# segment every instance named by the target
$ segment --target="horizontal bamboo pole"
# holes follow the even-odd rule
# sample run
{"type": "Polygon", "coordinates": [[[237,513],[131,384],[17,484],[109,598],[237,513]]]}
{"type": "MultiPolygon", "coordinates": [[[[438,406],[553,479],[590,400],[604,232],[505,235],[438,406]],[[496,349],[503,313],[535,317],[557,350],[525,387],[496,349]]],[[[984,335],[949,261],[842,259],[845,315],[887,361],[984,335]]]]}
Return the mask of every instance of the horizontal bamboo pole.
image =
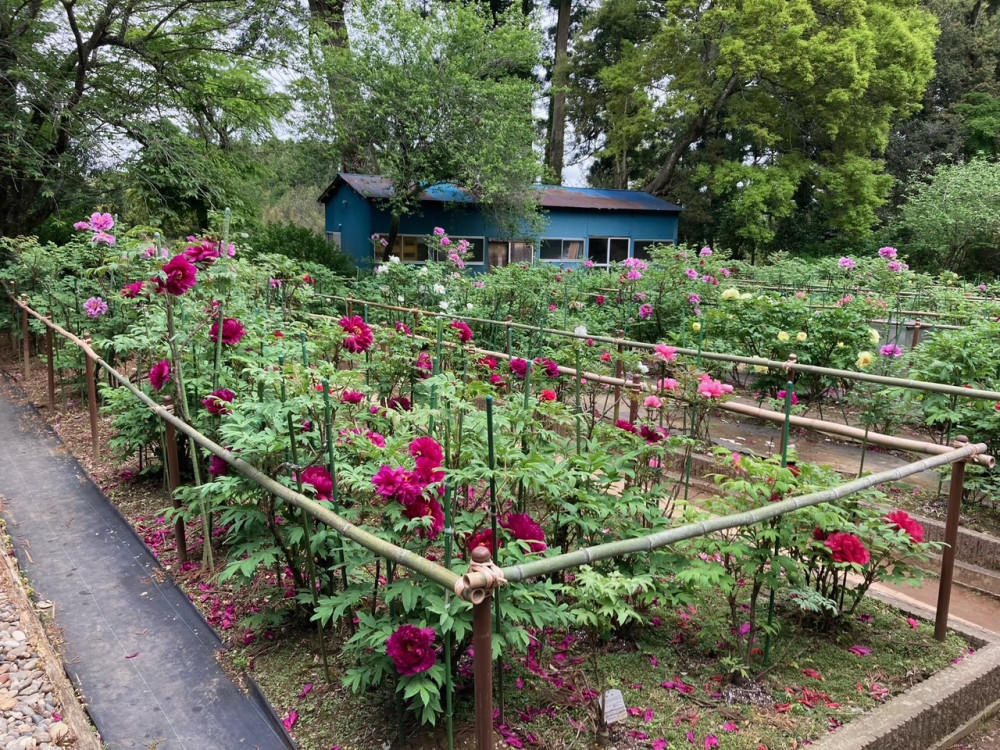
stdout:
{"type": "Polygon", "coordinates": [[[451,591],[459,578],[457,574],[410,551],[392,544],[354,525],[329,509],[279,483],[255,467],[212,441],[154,401],[106,362],[84,341],[60,326],[47,320],[31,308],[18,302],[19,306],[83,350],[86,356],[117,380],[159,417],[193,439],[198,445],[224,460],[237,471],[266,490],[290,504],[302,509],[318,520],[365,548],[411,570],[451,591]]]}
{"type": "MultiPolygon", "coordinates": [[[[781,361],[676,347],[677,354],[699,357],[704,359],[808,373],[848,380],[867,382],[896,387],[1000,402],[1000,392],[894,377],[781,361]]],[[[416,308],[401,307],[347,297],[326,295],[330,298],[353,303],[360,303],[375,307],[413,313],[426,316],[448,318],[543,332],[568,338],[589,339],[612,345],[621,344],[635,349],[654,350],[655,344],[597,335],[586,335],[564,330],[538,327],[519,323],[461,316],[416,308]]]]}
{"type": "MultiPolygon", "coordinates": [[[[655,550],[681,541],[737,527],[757,524],[796,510],[838,500],[865,489],[887,482],[897,481],[911,475],[978,455],[988,450],[985,444],[968,445],[900,467],[864,477],[833,488],[769,504],[755,510],[713,518],[701,522],[689,524],[639,537],[602,544],[547,558],[502,568],[502,572],[507,582],[518,582],[614,557],[655,550]]],[[[466,600],[473,596],[473,592],[489,586],[489,578],[481,572],[470,572],[463,576],[459,589],[466,600]]]]}
{"type": "MultiPolygon", "coordinates": [[[[790,424],[829,434],[865,440],[872,444],[912,452],[936,455],[947,453],[951,448],[944,445],[878,433],[847,425],[794,415],[789,415],[790,424]]],[[[715,408],[722,410],[777,422],[785,422],[785,417],[782,413],[732,401],[716,404],[715,408]]],[[[976,463],[990,469],[995,466],[995,457],[985,454],[980,454],[971,459],[976,463]]]]}

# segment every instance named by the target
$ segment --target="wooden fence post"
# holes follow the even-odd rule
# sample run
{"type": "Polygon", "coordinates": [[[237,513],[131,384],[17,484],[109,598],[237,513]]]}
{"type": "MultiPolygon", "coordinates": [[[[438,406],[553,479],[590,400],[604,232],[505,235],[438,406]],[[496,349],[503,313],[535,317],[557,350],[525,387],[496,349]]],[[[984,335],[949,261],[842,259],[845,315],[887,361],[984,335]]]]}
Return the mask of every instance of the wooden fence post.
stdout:
{"type": "MultiPolygon", "coordinates": [[[[493,731],[493,665],[492,642],[492,592],[487,590],[486,595],[481,601],[473,605],[474,689],[475,699],[475,721],[477,744],[477,750],[494,750],[493,731]]],[[[473,562],[483,565],[490,563],[492,553],[486,548],[481,546],[474,549],[472,553],[473,562]]]]}
{"type": "MultiPolygon", "coordinates": [[[[175,490],[180,486],[179,459],[177,448],[176,429],[171,422],[165,421],[165,434],[168,480],[172,503],[175,509],[181,509],[180,501],[174,494],[175,490]]],[[[175,521],[174,532],[179,564],[188,561],[185,528],[183,519],[178,515],[175,521]]],[[[165,408],[173,414],[173,398],[165,395],[164,402],[165,408]]]]}
{"type": "MultiPolygon", "coordinates": [[[[47,384],[48,406],[50,414],[55,411],[55,379],[54,356],[54,336],[52,328],[46,325],[45,337],[46,345],[47,369],[47,384]]],[[[46,323],[52,323],[53,319],[51,311],[46,314],[46,323]]]]}
{"type": "Polygon", "coordinates": [[[911,344],[910,349],[912,350],[916,348],[920,341],[922,324],[920,320],[916,320],[913,327],[912,334],[911,344]]]}
{"type": "MultiPolygon", "coordinates": [[[[961,505],[964,487],[965,461],[957,461],[952,466],[944,541],[946,545],[942,552],[942,557],[935,625],[934,639],[944,641],[946,637],[958,533],[961,505]]],[[[958,436],[954,441],[961,447],[969,442],[967,436],[958,436]]]]}
{"type": "Polygon", "coordinates": [[[30,375],[30,348],[29,325],[29,316],[27,311],[28,299],[27,295],[21,295],[22,330],[23,362],[23,378],[26,383],[30,375]]]}
{"type": "MultiPolygon", "coordinates": [[[[624,337],[625,331],[618,331],[619,342],[617,348],[618,357],[616,363],[616,369],[615,376],[620,380],[624,378],[624,363],[623,359],[624,351],[624,343],[621,339],[624,337]]],[[[622,390],[622,384],[616,384],[614,387],[614,397],[613,420],[616,424],[620,418],[620,413],[622,390]]]]}
{"type": "MultiPolygon", "coordinates": [[[[88,399],[92,444],[92,453],[95,464],[99,459],[98,409],[96,389],[95,364],[89,353],[85,351],[86,368],[85,373],[87,384],[88,399]]],[[[91,342],[91,334],[85,334],[83,338],[89,348],[91,342]]]]}

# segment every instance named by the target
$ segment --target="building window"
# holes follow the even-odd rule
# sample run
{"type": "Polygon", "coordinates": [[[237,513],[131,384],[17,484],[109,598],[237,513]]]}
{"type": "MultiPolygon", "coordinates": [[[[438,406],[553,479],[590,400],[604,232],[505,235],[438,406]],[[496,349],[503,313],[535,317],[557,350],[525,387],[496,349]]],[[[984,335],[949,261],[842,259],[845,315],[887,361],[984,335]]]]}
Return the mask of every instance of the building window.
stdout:
{"type": "Polygon", "coordinates": [[[634,257],[647,261],[650,260],[650,250],[654,247],[662,245],[667,246],[674,246],[673,240],[635,240],[634,247],[634,257]]]}
{"type": "Polygon", "coordinates": [[[341,232],[326,232],[326,239],[329,244],[332,244],[339,248],[342,246],[342,237],[341,232]]]}
{"type": "Polygon", "coordinates": [[[522,263],[532,264],[534,258],[534,247],[533,243],[491,239],[489,245],[490,266],[499,268],[522,263]]]}
{"type": "MultiPolygon", "coordinates": [[[[428,260],[429,252],[423,235],[397,235],[391,254],[397,256],[403,263],[423,263],[428,260]]],[[[452,243],[451,247],[456,247],[461,240],[465,240],[469,243],[465,263],[472,265],[480,265],[484,263],[485,237],[450,237],[452,243]]],[[[383,257],[376,249],[376,260],[380,261],[383,257]]],[[[388,234],[383,233],[378,236],[388,241],[388,234]]],[[[446,254],[436,260],[446,260],[446,254]]]]}
{"type": "Polygon", "coordinates": [[[626,237],[589,237],[588,257],[597,267],[609,268],[610,264],[626,260],[629,256],[630,239],[626,237]]]}
{"type": "Polygon", "coordinates": [[[540,259],[549,262],[578,261],[583,260],[584,244],[583,239],[542,239],[540,245],[540,259]]]}

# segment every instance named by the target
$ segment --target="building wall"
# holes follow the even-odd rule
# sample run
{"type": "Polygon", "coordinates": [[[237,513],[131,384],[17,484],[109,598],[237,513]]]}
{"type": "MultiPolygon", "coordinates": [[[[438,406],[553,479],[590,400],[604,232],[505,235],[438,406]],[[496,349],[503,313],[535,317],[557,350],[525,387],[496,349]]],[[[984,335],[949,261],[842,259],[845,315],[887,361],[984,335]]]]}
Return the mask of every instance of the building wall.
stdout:
{"type": "MultiPolygon", "coordinates": [[[[677,242],[678,216],[671,213],[569,210],[565,209],[551,209],[546,214],[547,224],[538,238],[587,239],[592,236],[630,238],[630,256],[634,248],[634,240],[659,240],[677,242]]],[[[391,224],[391,214],[364,198],[346,183],[340,186],[326,206],[326,232],[341,232],[343,250],[363,269],[372,268],[374,261],[370,238],[373,233],[388,234],[391,224]]],[[[404,235],[427,236],[437,227],[443,227],[451,237],[483,237],[487,240],[503,238],[497,225],[473,206],[466,207],[429,203],[413,214],[402,217],[399,232],[404,235]]],[[[487,270],[485,264],[472,270],[487,270]]]]}

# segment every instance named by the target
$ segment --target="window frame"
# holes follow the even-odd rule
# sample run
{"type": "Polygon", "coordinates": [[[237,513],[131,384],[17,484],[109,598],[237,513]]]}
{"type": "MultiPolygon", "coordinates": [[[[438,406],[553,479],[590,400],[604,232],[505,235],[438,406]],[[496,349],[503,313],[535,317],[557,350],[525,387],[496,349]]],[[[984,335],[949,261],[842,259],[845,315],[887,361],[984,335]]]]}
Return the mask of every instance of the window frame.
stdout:
{"type": "MultiPolygon", "coordinates": [[[[455,243],[464,239],[470,242],[480,240],[483,254],[481,260],[465,260],[466,265],[481,266],[486,265],[486,254],[488,250],[488,239],[484,236],[448,236],[455,243]]],[[[405,239],[417,239],[417,253],[419,259],[419,249],[421,245],[426,246],[425,238],[429,235],[421,234],[398,233],[396,239],[401,248],[405,239]]],[[[397,256],[400,262],[410,265],[424,265],[428,260],[407,260],[401,256],[397,256]]],[[[388,232],[376,233],[379,238],[388,240],[388,232]]],[[[381,262],[374,247],[373,252],[375,262],[381,262]]]]}
{"type": "MultiPolygon", "coordinates": [[[[661,239],[637,239],[639,238],[633,240],[632,253],[633,253],[632,257],[639,258],[637,251],[637,246],[639,243],[660,244],[676,247],[678,243],[673,239],[669,239],[665,240],[661,239]]],[[[648,261],[649,259],[648,257],[640,259],[648,261]]]]}
{"type": "Polygon", "coordinates": [[[583,263],[586,259],[588,243],[586,238],[556,237],[544,237],[539,239],[537,254],[538,260],[542,262],[553,263],[583,263]],[[558,240],[561,244],[560,251],[560,258],[543,258],[541,255],[542,245],[546,242],[554,242],[558,240]],[[581,257],[571,258],[566,258],[566,242],[573,243],[577,242],[581,243],[581,257]]]}

